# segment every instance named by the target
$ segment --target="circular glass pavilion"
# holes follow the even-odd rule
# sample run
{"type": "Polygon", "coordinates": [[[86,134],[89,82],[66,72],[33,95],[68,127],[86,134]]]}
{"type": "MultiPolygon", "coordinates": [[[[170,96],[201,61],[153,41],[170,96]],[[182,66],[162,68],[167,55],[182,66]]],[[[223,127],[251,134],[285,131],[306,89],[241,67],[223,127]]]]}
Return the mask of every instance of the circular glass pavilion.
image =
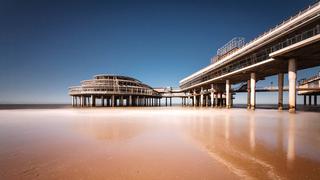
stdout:
{"type": "Polygon", "coordinates": [[[72,105],[75,106],[85,107],[90,106],[94,107],[98,105],[103,106],[112,106],[110,107],[119,106],[156,106],[160,105],[160,101],[161,95],[151,87],[134,78],[125,76],[114,75],[104,74],[99,75],[95,75],[93,79],[81,81],[81,85],[69,87],[69,95],[72,96],[72,105]]]}

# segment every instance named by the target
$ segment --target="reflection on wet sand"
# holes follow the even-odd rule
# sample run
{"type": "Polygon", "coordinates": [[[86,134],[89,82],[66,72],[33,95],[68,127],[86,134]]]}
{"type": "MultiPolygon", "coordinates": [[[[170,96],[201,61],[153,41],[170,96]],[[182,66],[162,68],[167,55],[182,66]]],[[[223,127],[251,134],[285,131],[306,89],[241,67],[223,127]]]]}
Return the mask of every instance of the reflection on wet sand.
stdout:
{"type": "Polygon", "coordinates": [[[250,128],[249,133],[250,131],[250,147],[253,152],[255,148],[255,120],[252,114],[250,116],[250,126],[249,126],[250,128]]]}
{"type": "Polygon", "coordinates": [[[294,162],[295,156],[295,117],[294,115],[290,115],[289,117],[289,121],[288,136],[288,143],[287,148],[288,146],[287,154],[287,158],[289,166],[294,162]]]}
{"type": "MultiPolygon", "coordinates": [[[[214,159],[225,165],[238,175],[247,179],[306,179],[318,179],[320,176],[319,166],[320,168],[320,161],[307,156],[304,151],[309,151],[306,147],[313,146],[318,149],[320,144],[318,137],[309,136],[315,132],[319,138],[319,122],[317,122],[318,114],[312,114],[312,116],[304,116],[303,113],[295,115],[284,113],[276,113],[272,115],[261,113],[249,113],[243,114],[242,112],[232,113],[221,116],[218,112],[207,121],[211,124],[207,125],[201,120],[197,121],[195,117],[193,123],[186,125],[185,129],[192,138],[191,141],[194,141],[214,159]],[[295,141],[297,117],[301,126],[308,129],[302,130],[300,145],[302,151],[298,159],[297,157],[295,141]],[[198,131],[193,128],[197,123],[201,123],[201,125],[206,127],[207,132],[202,130],[198,131]],[[283,145],[283,138],[287,139],[287,148],[284,152],[283,145]],[[214,117],[214,126],[210,123],[214,117]],[[283,128],[283,124],[287,125],[287,129],[283,128]],[[315,123],[313,128],[308,125],[315,123]],[[305,140],[314,139],[309,142],[305,140]],[[282,136],[287,133],[287,137],[282,136]],[[243,125],[247,124],[247,128],[243,125]],[[248,142],[246,139],[248,136],[248,142]]],[[[312,154],[314,153],[319,155],[317,151],[308,153],[312,154]]],[[[203,116],[201,119],[205,119],[203,116]]]]}

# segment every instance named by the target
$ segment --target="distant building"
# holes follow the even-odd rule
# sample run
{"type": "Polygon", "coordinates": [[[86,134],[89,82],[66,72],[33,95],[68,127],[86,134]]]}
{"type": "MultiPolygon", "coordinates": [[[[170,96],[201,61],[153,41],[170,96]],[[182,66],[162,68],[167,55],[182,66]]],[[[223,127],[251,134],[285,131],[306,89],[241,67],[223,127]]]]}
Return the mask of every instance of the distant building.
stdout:
{"type": "Polygon", "coordinates": [[[90,106],[94,107],[98,102],[102,106],[156,106],[160,105],[160,101],[161,95],[151,87],[147,85],[136,79],[130,77],[124,76],[114,75],[103,74],[99,75],[95,75],[93,79],[81,81],[81,86],[73,86],[69,88],[69,95],[72,96],[72,105],[84,107],[85,106],[90,106]]]}

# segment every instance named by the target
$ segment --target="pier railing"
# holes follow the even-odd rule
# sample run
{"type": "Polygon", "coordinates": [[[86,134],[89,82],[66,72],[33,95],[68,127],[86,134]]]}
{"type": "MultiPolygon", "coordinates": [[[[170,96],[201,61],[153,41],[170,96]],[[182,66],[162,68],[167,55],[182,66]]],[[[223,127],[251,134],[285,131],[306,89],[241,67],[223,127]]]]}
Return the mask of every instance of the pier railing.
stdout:
{"type": "Polygon", "coordinates": [[[109,86],[111,87],[106,86],[102,87],[85,87],[78,86],[74,87],[70,87],[69,90],[69,95],[86,95],[97,94],[106,95],[111,94],[109,95],[115,94],[119,94],[126,95],[124,94],[133,95],[143,95],[156,96],[160,96],[158,95],[160,94],[155,91],[154,90],[143,87],[117,87],[109,86]]]}
{"type": "Polygon", "coordinates": [[[299,81],[298,82],[299,86],[302,85],[309,83],[316,80],[320,80],[320,71],[318,74],[311,77],[307,79],[303,79],[299,81]]]}

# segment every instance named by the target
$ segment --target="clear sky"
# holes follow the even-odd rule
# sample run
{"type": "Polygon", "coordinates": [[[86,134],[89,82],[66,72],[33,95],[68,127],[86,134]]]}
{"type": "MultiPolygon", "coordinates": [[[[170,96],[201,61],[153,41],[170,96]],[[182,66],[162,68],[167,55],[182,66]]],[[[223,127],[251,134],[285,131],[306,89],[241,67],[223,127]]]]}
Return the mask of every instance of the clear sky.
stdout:
{"type": "MultiPolygon", "coordinates": [[[[245,37],[248,41],[316,1],[312,0],[272,0],[264,1],[250,0],[188,1],[127,1],[121,0],[115,1],[89,0],[85,1],[77,0],[70,1],[66,0],[0,0],[0,103],[59,103],[70,102],[67,89],[71,85],[78,85],[82,79],[90,79],[93,75],[101,73],[121,74],[134,77],[154,87],[165,86],[177,87],[180,80],[194,72],[208,65],[212,56],[216,54],[216,50],[234,37],[239,36],[245,37]]],[[[310,71],[299,72],[298,78],[306,77],[316,73],[320,68],[314,68],[310,71]]],[[[268,85],[276,79],[271,77],[259,86],[268,85]]],[[[266,95],[259,100],[268,99],[266,95]]]]}

